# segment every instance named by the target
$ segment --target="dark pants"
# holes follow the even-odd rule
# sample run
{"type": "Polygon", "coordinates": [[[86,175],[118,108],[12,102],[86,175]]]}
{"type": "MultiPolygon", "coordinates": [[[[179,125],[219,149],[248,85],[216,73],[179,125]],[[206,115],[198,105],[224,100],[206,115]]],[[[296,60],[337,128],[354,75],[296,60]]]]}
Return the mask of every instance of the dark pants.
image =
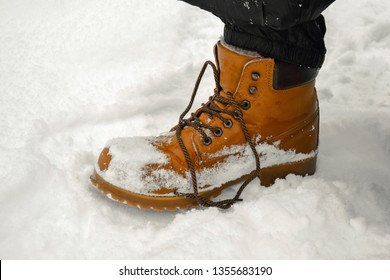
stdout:
{"type": "Polygon", "coordinates": [[[282,61],[313,68],[320,68],[324,62],[326,50],[324,42],[324,37],[326,30],[324,18],[320,13],[335,0],[250,0],[182,0],[188,3],[197,6],[214,14],[220,18],[225,24],[224,33],[224,40],[229,44],[245,49],[255,51],[265,57],[270,57],[282,61]]]}

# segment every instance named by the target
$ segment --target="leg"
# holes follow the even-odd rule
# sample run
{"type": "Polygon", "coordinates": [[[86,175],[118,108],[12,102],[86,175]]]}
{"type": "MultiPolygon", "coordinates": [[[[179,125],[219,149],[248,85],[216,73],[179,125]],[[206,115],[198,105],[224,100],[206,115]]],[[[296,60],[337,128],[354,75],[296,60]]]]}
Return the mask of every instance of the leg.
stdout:
{"type": "MultiPolygon", "coordinates": [[[[285,30],[277,30],[261,25],[255,27],[258,32],[263,31],[265,37],[251,35],[236,24],[230,24],[226,19],[227,25],[225,30],[229,43],[235,43],[235,47],[224,42],[218,42],[214,49],[216,65],[209,61],[204,64],[195,86],[189,105],[179,118],[178,124],[168,133],[155,137],[118,138],[110,141],[102,151],[94,174],[91,178],[93,184],[106,194],[110,194],[113,199],[146,209],[169,210],[199,205],[210,207],[228,208],[240,199],[241,193],[250,182],[258,177],[262,186],[269,186],[278,178],[283,178],[291,173],[299,175],[313,174],[315,170],[318,145],[319,111],[315,85],[315,79],[324,54],[314,59],[310,49],[304,50],[302,55],[308,58],[305,66],[294,64],[290,57],[295,59],[299,56],[293,51],[280,52],[280,48],[269,48],[268,53],[270,58],[264,58],[267,49],[260,50],[262,55],[241,50],[236,46],[249,48],[247,44],[251,39],[241,40],[255,36],[262,42],[266,42],[265,36],[282,36],[283,31],[291,35],[284,39],[294,39],[293,32],[306,29],[298,27],[291,27],[285,30]],[[201,79],[207,66],[211,66],[214,72],[215,84],[214,95],[188,118],[184,118],[191,108],[201,79]],[[219,195],[222,190],[238,183],[242,184],[234,198],[219,201],[210,199],[219,195]],[[315,68],[306,67],[314,64],[315,68]]],[[[319,28],[320,35],[317,39],[323,40],[324,29],[319,28]]],[[[323,20],[319,18],[314,22],[309,20],[308,25],[323,20]]],[[[259,52],[257,48],[250,48],[259,52]]]]}
{"type": "Polygon", "coordinates": [[[324,17],[320,15],[323,10],[331,4],[335,0],[316,0],[306,3],[302,0],[293,1],[289,0],[242,1],[210,0],[206,1],[202,0],[182,0],[188,3],[199,7],[215,14],[225,23],[224,38],[226,42],[232,45],[257,52],[263,56],[308,67],[317,68],[321,67],[324,60],[326,51],[323,39],[326,31],[324,17]]]}

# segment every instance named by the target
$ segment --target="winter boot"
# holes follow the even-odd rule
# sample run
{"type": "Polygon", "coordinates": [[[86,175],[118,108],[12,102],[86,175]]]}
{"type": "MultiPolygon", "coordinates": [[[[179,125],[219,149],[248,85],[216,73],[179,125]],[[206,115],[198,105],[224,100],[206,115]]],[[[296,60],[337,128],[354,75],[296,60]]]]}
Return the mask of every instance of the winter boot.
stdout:
{"type": "Polygon", "coordinates": [[[141,137],[119,138],[109,141],[100,156],[91,180],[94,185],[112,199],[145,209],[166,210],[182,209],[197,205],[227,208],[239,200],[241,192],[254,179],[258,178],[262,186],[269,186],[278,178],[284,178],[290,173],[300,175],[315,174],[319,127],[319,111],[315,85],[318,69],[305,68],[236,50],[224,43],[218,42],[214,49],[217,66],[209,61],[205,63],[196,83],[190,103],[179,119],[178,124],[168,133],[155,137],[141,137]],[[187,119],[184,118],[191,108],[201,79],[207,67],[211,66],[214,72],[216,86],[212,97],[187,119]],[[242,183],[234,198],[218,201],[212,200],[224,189],[242,183]]]}

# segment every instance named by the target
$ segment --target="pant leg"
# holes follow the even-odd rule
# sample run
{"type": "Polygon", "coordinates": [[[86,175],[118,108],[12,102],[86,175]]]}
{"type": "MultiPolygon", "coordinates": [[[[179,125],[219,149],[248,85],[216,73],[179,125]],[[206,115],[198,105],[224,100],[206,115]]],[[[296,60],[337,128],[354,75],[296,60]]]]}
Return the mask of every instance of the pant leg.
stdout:
{"type": "Polygon", "coordinates": [[[237,46],[246,49],[256,51],[264,57],[270,57],[282,61],[295,64],[313,68],[320,68],[324,62],[326,50],[324,40],[324,36],[326,31],[324,17],[320,15],[317,19],[294,26],[284,30],[277,30],[264,26],[240,26],[231,22],[227,19],[223,19],[225,24],[224,33],[224,40],[229,44],[237,46]]]}
{"type": "Polygon", "coordinates": [[[227,43],[249,50],[256,51],[265,57],[271,57],[278,60],[313,68],[320,68],[325,58],[326,48],[325,49],[324,37],[326,30],[324,17],[320,13],[335,0],[313,0],[309,1],[299,0],[267,0],[263,1],[255,0],[182,0],[188,3],[197,6],[214,14],[220,18],[225,24],[224,33],[224,38],[227,43]]]}

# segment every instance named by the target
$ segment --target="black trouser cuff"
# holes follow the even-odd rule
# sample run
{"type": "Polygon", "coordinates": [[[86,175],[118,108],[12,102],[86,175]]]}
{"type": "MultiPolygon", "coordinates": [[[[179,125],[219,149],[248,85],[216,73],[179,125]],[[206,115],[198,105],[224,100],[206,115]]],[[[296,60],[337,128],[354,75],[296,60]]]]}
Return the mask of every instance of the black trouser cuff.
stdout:
{"type": "Polygon", "coordinates": [[[237,29],[226,23],[224,30],[224,39],[226,43],[245,49],[258,52],[260,55],[282,61],[312,68],[320,68],[324,62],[326,50],[325,48],[319,50],[315,49],[305,48],[288,44],[289,43],[275,41],[268,38],[265,38],[253,35],[237,29]]]}

